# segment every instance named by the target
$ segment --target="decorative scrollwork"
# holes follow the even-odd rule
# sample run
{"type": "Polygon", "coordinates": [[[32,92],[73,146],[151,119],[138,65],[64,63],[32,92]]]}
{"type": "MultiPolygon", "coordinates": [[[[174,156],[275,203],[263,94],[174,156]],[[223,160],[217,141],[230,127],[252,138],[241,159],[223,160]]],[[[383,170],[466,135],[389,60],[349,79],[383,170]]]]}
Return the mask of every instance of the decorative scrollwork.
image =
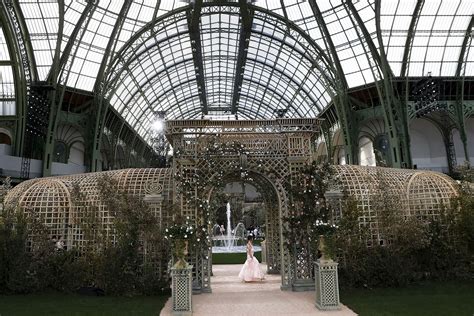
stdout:
{"type": "Polygon", "coordinates": [[[157,180],[152,180],[154,181],[149,181],[145,183],[145,193],[148,194],[161,194],[163,191],[163,185],[157,180]]]}

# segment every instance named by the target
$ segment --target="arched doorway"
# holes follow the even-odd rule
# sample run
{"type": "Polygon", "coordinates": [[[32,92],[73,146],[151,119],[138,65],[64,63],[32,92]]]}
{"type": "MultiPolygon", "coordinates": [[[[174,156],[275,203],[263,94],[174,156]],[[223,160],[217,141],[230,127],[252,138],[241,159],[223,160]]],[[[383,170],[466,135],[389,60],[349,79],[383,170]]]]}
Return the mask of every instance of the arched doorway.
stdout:
{"type": "MultiPolygon", "coordinates": [[[[240,216],[232,216],[231,225],[232,229],[235,229],[241,221],[247,231],[256,226],[252,224],[249,225],[243,221],[244,212],[243,208],[252,203],[252,201],[246,200],[245,192],[238,192],[229,190],[228,185],[233,184],[249,185],[256,189],[256,196],[261,203],[264,215],[263,220],[260,226],[264,234],[265,246],[262,250],[266,253],[261,255],[265,256],[267,268],[266,274],[276,274],[280,273],[281,267],[281,250],[283,246],[281,237],[282,213],[279,194],[277,189],[273,181],[263,174],[254,170],[246,170],[243,178],[240,171],[231,172],[224,176],[224,188],[213,187],[209,189],[208,199],[210,205],[219,206],[219,203],[213,203],[213,199],[216,198],[216,191],[224,189],[227,200],[224,202],[232,201],[234,212],[241,212],[240,216]],[[244,194],[241,206],[243,209],[239,210],[238,196],[236,200],[236,198],[239,194],[244,194]],[[232,196],[234,194],[234,200],[232,196]]],[[[216,224],[222,225],[222,217],[217,216],[213,218],[220,222],[212,223],[213,229],[216,224]]],[[[224,205],[221,200],[221,213],[224,205]]],[[[216,211],[220,211],[212,208],[211,212],[216,211]]]]}
{"type": "Polygon", "coordinates": [[[375,156],[373,143],[371,139],[365,136],[364,136],[359,139],[359,164],[362,166],[376,166],[376,158],[375,156]]]}
{"type": "Polygon", "coordinates": [[[442,133],[435,124],[435,123],[429,120],[419,118],[413,120],[410,124],[409,131],[410,129],[410,147],[414,169],[425,169],[448,173],[448,163],[446,151],[446,147],[444,143],[442,133]]]}
{"type": "MultiPolygon", "coordinates": [[[[268,223],[272,225],[271,246],[268,255],[273,271],[281,273],[281,289],[291,289],[297,280],[307,280],[311,278],[311,268],[312,262],[297,260],[298,254],[291,254],[285,244],[282,228],[283,217],[289,216],[288,194],[286,185],[297,178],[299,171],[312,161],[312,145],[319,130],[319,121],[315,119],[292,119],[280,118],[275,120],[231,121],[196,120],[188,121],[166,121],[167,137],[174,151],[173,170],[175,177],[176,194],[175,201],[180,210],[180,214],[196,224],[202,230],[212,233],[212,226],[209,209],[212,190],[224,186],[226,181],[250,181],[269,193],[268,203],[279,208],[268,213],[268,223]]],[[[209,245],[199,245],[191,256],[190,260],[193,267],[193,289],[197,292],[211,292],[211,279],[212,253],[209,245]]]]}
{"type": "Polygon", "coordinates": [[[344,142],[342,129],[338,129],[334,134],[332,142],[333,146],[333,163],[336,164],[340,165],[344,165],[347,163],[346,159],[346,155],[344,142]]]}
{"type": "Polygon", "coordinates": [[[11,155],[12,136],[9,130],[2,128],[0,128],[0,155],[11,155]]]}

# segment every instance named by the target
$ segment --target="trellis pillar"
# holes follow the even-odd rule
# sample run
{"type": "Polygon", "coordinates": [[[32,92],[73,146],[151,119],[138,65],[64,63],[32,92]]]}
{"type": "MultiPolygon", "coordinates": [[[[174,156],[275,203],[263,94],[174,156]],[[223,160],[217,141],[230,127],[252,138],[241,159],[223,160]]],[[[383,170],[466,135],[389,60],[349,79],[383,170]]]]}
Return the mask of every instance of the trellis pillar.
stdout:
{"type": "Polygon", "coordinates": [[[192,315],[192,271],[193,265],[189,265],[185,268],[171,268],[172,286],[172,315],[181,316],[188,315],[192,315]]]}
{"type": "Polygon", "coordinates": [[[315,289],[314,282],[312,274],[313,273],[312,262],[313,257],[311,253],[311,250],[308,243],[308,245],[294,245],[294,253],[292,259],[292,267],[293,277],[291,286],[293,291],[297,292],[306,291],[312,291],[315,289]]]}
{"type": "Polygon", "coordinates": [[[266,253],[267,249],[265,240],[261,242],[261,257],[262,255],[261,259],[262,263],[266,263],[267,261],[267,255],[266,253]]]}
{"type": "Polygon", "coordinates": [[[315,304],[318,309],[323,310],[331,310],[340,309],[339,292],[338,277],[338,273],[337,269],[338,263],[331,260],[322,259],[318,259],[315,263],[315,287],[316,291],[315,304]]]}

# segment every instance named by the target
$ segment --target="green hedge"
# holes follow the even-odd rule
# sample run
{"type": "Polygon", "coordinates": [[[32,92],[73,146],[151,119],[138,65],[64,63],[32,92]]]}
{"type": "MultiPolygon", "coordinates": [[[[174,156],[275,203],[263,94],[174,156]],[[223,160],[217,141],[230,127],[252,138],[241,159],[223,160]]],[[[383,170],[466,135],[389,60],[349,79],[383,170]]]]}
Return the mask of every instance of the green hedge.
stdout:
{"type": "MultiPolygon", "coordinates": [[[[246,253],[213,253],[212,256],[212,263],[215,264],[242,264],[246,261],[247,257],[246,253]]],[[[259,251],[260,252],[255,252],[255,256],[260,263],[261,261],[261,252],[259,251]]]]}

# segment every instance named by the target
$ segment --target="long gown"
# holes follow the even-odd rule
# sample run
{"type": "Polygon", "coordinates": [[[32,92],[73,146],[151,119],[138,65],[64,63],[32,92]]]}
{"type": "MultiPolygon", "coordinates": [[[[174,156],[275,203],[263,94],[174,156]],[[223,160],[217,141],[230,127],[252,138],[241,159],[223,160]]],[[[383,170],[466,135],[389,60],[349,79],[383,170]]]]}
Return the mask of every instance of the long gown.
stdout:
{"type": "Polygon", "coordinates": [[[254,256],[254,250],[252,244],[248,243],[247,246],[247,258],[240,272],[238,277],[243,281],[247,282],[254,281],[259,281],[264,279],[264,275],[260,269],[259,262],[254,256]]]}

